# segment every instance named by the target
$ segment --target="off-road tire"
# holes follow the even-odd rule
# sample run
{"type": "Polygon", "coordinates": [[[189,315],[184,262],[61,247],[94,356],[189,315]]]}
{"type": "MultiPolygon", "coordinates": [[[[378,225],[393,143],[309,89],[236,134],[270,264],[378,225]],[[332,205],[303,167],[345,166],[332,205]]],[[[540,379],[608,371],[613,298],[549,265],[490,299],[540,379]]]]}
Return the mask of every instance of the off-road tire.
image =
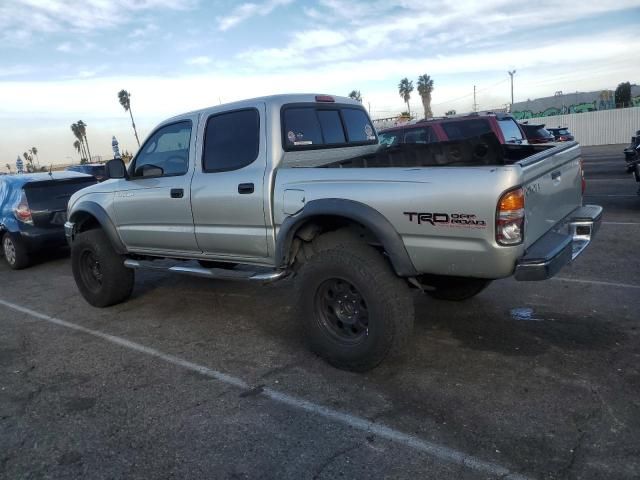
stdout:
{"type": "Polygon", "coordinates": [[[2,253],[9,267],[15,270],[24,269],[30,265],[30,258],[29,253],[25,244],[18,234],[16,234],[5,232],[2,238],[2,253]]]}
{"type": "Polygon", "coordinates": [[[96,307],[107,307],[124,301],[130,297],[134,284],[134,270],[124,267],[124,257],[118,254],[103,231],[99,229],[92,229],[78,234],[71,246],[71,257],[73,274],[79,291],[88,303],[96,307]]]}
{"type": "Polygon", "coordinates": [[[367,371],[377,366],[389,355],[396,356],[404,349],[411,335],[414,319],[414,306],[411,292],[406,282],[397,276],[381,252],[370,246],[346,229],[317,236],[312,242],[305,243],[298,253],[296,260],[299,264],[297,271],[298,310],[310,349],[337,368],[355,371],[367,371]],[[348,285],[350,295],[354,289],[363,301],[354,305],[363,306],[366,322],[362,322],[359,337],[352,339],[340,338],[340,332],[350,330],[338,321],[337,310],[324,308],[325,296],[321,294],[335,282],[348,285]],[[327,317],[333,318],[333,325],[328,325],[327,317]]]}
{"type": "Polygon", "coordinates": [[[439,300],[456,301],[464,301],[477,295],[483,291],[491,282],[491,280],[474,278],[452,277],[443,277],[435,282],[434,290],[424,290],[428,295],[439,300]]]}

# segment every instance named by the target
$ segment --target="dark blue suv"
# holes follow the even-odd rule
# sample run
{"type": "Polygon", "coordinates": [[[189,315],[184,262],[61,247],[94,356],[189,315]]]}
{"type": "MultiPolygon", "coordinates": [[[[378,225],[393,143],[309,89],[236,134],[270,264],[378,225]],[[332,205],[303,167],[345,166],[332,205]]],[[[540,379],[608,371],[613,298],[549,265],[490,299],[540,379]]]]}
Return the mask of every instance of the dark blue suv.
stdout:
{"type": "Polygon", "coordinates": [[[99,181],[97,182],[101,182],[107,179],[106,172],[104,164],[81,164],[77,165],[72,165],[66,168],[67,171],[73,171],[88,174],[93,176],[99,181]]]}
{"type": "Polygon", "coordinates": [[[66,244],[64,229],[68,199],[76,191],[96,183],[94,176],[73,172],[53,172],[51,173],[41,173],[0,176],[0,235],[2,251],[7,262],[12,269],[21,269],[30,265],[30,254],[40,250],[62,246],[66,244]]]}

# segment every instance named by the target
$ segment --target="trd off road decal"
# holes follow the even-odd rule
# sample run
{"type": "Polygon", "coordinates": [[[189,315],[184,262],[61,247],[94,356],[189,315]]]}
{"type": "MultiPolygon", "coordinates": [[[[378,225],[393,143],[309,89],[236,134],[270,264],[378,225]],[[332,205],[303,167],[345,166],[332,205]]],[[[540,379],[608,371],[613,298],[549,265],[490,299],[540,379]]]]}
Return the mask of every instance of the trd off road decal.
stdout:
{"type": "Polygon", "coordinates": [[[486,228],[486,221],[478,219],[475,214],[453,213],[410,212],[403,212],[408,218],[410,222],[420,224],[429,224],[433,226],[454,227],[477,228],[486,228]]]}

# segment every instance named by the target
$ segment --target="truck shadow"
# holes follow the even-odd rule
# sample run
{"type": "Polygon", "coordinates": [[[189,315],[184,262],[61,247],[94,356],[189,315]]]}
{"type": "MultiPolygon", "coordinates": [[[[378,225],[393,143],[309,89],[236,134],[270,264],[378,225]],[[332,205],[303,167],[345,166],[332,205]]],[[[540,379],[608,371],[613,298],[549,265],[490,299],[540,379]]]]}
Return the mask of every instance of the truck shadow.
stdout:
{"type": "Polygon", "coordinates": [[[533,356],[542,354],[551,347],[557,347],[564,350],[593,350],[606,349],[625,339],[626,335],[611,322],[597,314],[578,317],[552,310],[548,307],[513,306],[509,308],[487,299],[479,297],[462,302],[447,302],[420,296],[416,300],[416,318],[415,327],[416,335],[443,337],[449,336],[460,342],[461,346],[475,350],[490,351],[511,356],[533,356]]]}

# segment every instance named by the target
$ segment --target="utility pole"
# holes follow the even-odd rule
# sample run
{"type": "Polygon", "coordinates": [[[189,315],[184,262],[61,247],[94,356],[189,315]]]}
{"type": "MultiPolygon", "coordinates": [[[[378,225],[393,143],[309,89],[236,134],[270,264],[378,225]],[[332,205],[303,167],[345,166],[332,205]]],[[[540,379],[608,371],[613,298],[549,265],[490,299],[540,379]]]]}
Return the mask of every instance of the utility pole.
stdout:
{"type": "Polygon", "coordinates": [[[477,112],[476,92],[476,87],[474,84],[473,89],[473,111],[476,112],[477,112]]]}
{"type": "Polygon", "coordinates": [[[510,74],[511,88],[511,104],[512,106],[514,102],[513,83],[513,76],[514,76],[516,72],[515,68],[513,71],[508,71],[509,76],[510,74]]]}

